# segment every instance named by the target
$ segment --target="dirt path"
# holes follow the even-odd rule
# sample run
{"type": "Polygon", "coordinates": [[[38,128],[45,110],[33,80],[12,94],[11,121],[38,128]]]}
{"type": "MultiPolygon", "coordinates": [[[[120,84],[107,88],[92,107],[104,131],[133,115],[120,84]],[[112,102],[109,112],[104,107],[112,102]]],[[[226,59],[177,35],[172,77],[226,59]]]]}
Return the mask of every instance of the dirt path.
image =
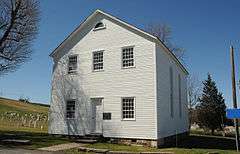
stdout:
{"type": "Polygon", "coordinates": [[[53,152],[66,150],[69,149],[80,147],[84,145],[85,144],[75,143],[68,143],[64,144],[61,144],[53,146],[48,147],[40,148],[37,150],[46,151],[53,152]]]}

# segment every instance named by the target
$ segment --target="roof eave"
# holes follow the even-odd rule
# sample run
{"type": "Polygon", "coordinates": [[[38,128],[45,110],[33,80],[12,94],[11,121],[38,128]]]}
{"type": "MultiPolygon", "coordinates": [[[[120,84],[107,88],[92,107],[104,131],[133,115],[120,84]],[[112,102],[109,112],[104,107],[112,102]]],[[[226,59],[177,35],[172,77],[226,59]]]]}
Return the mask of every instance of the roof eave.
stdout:
{"type": "Polygon", "coordinates": [[[66,42],[68,40],[72,37],[73,37],[74,33],[75,33],[89,20],[96,14],[100,12],[100,10],[95,10],[91,15],[86,18],[85,19],[82,23],[81,21],[81,24],[76,27],[73,32],[71,32],[58,46],[48,55],[51,57],[53,57],[56,52],[61,48],[62,48],[62,47],[66,42]]]}
{"type": "Polygon", "coordinates": [[[179,66],[183,71],[186,75],[189,75],[189,73],[185,67],[184,65],[183,67],[183,65],[178,59],[172,51],[158,38],[157,37],[157,41],[156,39],[157,43],[158,43],[165,49],[170,56],[172,56],[173,60],[178,64],[176,65],[180,65],[179,66]]]}

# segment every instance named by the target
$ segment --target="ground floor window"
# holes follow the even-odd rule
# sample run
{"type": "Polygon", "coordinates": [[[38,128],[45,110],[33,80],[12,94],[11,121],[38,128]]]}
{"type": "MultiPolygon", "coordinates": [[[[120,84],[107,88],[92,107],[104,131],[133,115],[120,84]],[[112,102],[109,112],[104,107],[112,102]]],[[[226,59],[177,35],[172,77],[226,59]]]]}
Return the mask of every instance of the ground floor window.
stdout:
{"type": "Polygon", "coordinates": [[[68,100],[66,103],[66,118],[71,119],[75,118],[75,102],[77,101],[73,100],[68,100]]]}
{"type": "Polygon", "coordinates": [[[133,97],[126,97],[122,98],[122,119],[125,120],[134,120],[135,118],[135,98],[133,97]]]}

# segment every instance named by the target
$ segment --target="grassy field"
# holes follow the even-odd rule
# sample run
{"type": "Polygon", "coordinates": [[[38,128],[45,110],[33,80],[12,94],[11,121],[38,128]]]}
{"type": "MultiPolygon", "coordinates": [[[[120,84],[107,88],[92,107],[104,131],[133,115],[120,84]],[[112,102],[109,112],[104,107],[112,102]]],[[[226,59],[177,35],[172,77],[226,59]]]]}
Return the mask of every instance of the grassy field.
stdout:
{"type": "Polygon", "coordinates": [[[72,142],[72,140],[66,137],[60,136],[56,137],[56,136],[54,137],[46,133],[41,133],[26,131],[0,131],[0,140],[5,139],[12,139],[10,138],[16,139],[20,139],[29,140],[32,142],[28,145],[22,145],[6,144],[2,142],[0,142],[0,148],[18,148],[31,149],[35,149],[43,147],[46,147],[59,144],[67,143],[72,142]]]}
{"type": "Polygon", "coordinates": [[[14,131],[18,130],[20,131],[41,132],[47,132],[47,128],[48,112],[49,107],[46,105],[36,104],[30,103],[26,103],[10,99],[2,98],[0,98],[0,130],[10,130],[14,131]]]}
{"type": "MultiPolygon", "coordinates": [[[[223,137],[208,136],[202,135],[193,135],[193,134],[178,144],[178,146],[164,147],[159,149],[155,148],[146,147],[138,146],[130,146],[115,144],[103,143],[99,143],[87,145],[86,146],[91,148],[106,149],[112,150],[115,151],[121,151],[140,152],[147,152],[145,151],[156,152],[160,151],[163,152],[173,152],[176,154],[206,154],[210,152],[216,152],[220,154],[238,154],[235,150],[235,142],[233,138],[223,137]]],[[[77,151],[77,149],[73,149],[65,151],[68,154],[78,154],[81,153],[77,151]]]]}
{"type": "MultiPolygon", "coordinates": [[[[161,149],[147,147],[137,146],[131,146],[115,144],[105,143],[100,143],[90,144],[86,145],[86,147],[103,149],[107,149],[115,151],[121,151],[140,152],[144,152],[148,151],[155,152],[159,151],[163,152],[173,152],[176,154],[206,154],[209,152],[217,152],[220,154],[237,154],[234,146],[235,142],[233,138],[221,137],[208,136],[196,135],[191,135],[186,139],[179,143],[177,147],[173,146],[160,148],[161,149]]],[[[32,149],[36,149],[41,147],[45,147],[58,144],[73,142],[74,140],[70,139],[66,137],[54,137],[45,133],[36,133],[16,131],[0,131],[0,139],[8,138],[21,139],[27,139],[31,140],[31,145],[20,145],[4,144],[0,142],[0,148],[17,148],[32,149]]],[[[83,154],[80,152],[76,149],[65,150],[65,154],[83,154]]]]}
{"type": "MultiPolygon", "coordinates": [[[[209,152],[217,152],[220,154],[236,154],[234,145],[235,143],[233,138],[221,137],[207,136],[195,135],[191,135],[186,139],[179,143],[177,147],[173,146],[160,148],[161,149],[147,147],[137,146],[131,146],[115,144],[105,143],[100,143],[90,144],[86,145],[86,147],[103,149],[107,149],[115,151],[121,151],[140,152],[144,152],[148,151],[155,152],[160,151],[169,152],[173,152],[177,154],[206,154],[209,152]]],[[[0,131],[0,139],[8,138],[21,139],[27,139],[31,140],[31,145],[20,145],[4,144],[0,142],[0,148],[17,148],[32,149],[36,149],[41,147],[45,147],[53,145],[65,143],[74,142],[74,140],[66,137],[54,137],[45,133],[36,133],[16,131],[0,131]]],[[[65,154],[82,154],[76,149],[65,150],[65,154]]]]}
{"type": "MultiPolygon", "coordinates": [[[[15,100],[0,98],[0,139],[7,139],[11,138],[18,139],[26,139],[31,140],[31,145],[7,145],[0,142],[0,147],[15,148],[37,149],[37,148],[49,146],[64,143],[73,142],[73,140],[66,137],[54,137],[47,134],[47,127],[48,111],[49,107],[45,105],[26,103],[20,102],[15,100]]],[[[190,136],[186,139],[178,143],[177,148],[176,146],[166,147],[159,149],[146,147],[136,146],[131,146],[121,145],[106,143],[99,143],[88,145],[86,145],[87,147],[105,149],[120,151],[130,151],[134,152],[153,151],[169,151],[173,152],[177,154],[205,154],[209,152],[217,152],[221,154],[235,154],[235,142],[234,138],[227,137],[204,135],[199,135],[204,132],[200,132],[200,134],[196,134],[197,132],[192,133],[196,133],[190,136]]],[[[73,149],[64,151],[68,154],[79,154],[78,149],[73,149]]]]}
{"type": "Polygon", "coordinates": [[[65,143],[72,142],[72,140],[66,137],[54,137],[48,134],[47,135],[48,121],[48,113],[49,107],[48,105],[44,105],[33,103],[26,103],[15,100],[3,98],[0,98],[0,140],[5,139],[12,139],[10,138],[19,139],[23,139],[32,141],[30,145],[19,145],[5,144],[0,141],[0,147],[4,148],[15,148],[34,149],[65,143]]]}

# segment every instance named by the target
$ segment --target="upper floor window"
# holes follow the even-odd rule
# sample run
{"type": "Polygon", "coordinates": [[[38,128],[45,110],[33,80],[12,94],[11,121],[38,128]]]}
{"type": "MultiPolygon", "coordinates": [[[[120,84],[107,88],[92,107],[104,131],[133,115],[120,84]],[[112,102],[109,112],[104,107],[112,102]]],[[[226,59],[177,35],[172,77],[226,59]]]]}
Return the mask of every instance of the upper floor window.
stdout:
{"type": "Polygon", "coordinates": [[[94,30],[104,29],[105,27],[105,25],[101,22],[99,22],[95,25],[94,30]]]}
{"type": "Polygon", "coordinates": [[[69,56],[68,63],[68,72],[69,74],[74,73],[77,71],[77,56],[75,55],[73,56],[69,56]]]}
{"type": "Polygon", "coordinates": [[[134,97],[125,97],[123,98],[122,99],[122,119],[125,120],[135,120],[135,101],[134,97]]]}
{"type": "Polygon", "coordinates": [[[134,58],[133,47],[129,47],[127,48],[123,48],[122,51],[122,67],[125,68],[134,67],[134,58]]]}
{"type": "Polygon", "coordinates": [[[95,71],[99,70],[103,70],[103,51],[96,51],[94,52],[93,53],[93,70],[95,71]]]}
{"type": "Polygon", "coordinates": [[[72,119],[75,118],[75,100],[68,100],[66,103],[66,118],[72,119]]]}

